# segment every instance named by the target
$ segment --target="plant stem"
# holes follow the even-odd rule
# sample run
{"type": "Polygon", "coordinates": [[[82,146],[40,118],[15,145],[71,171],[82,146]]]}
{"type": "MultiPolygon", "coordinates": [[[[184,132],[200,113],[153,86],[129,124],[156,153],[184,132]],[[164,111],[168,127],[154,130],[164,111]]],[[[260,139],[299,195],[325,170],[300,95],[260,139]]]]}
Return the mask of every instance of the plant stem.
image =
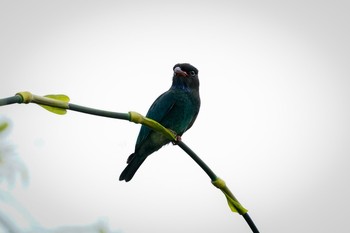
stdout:
{"type": "Polygon", "coordinates": [[[199,158],[185,143],[181,141],[177,142],[176,142],[178,146],[184,150],[201,168],[205,171],[212,181],[214,181],[218,178],[217,177],[213,171],[199,158]]]}
{"type": "Polygon", "coordinates": [[[251,229],[253,233],[259,233],[259,230],[258,229],[251,218],[250,217],[248,213],[244,213],[246,214],[243,214],[243,218],[244,218],[251,229]]]}
{"type": "Polygon", "coordinates": [[[71,110],[80,112],[88,114],[106,117],[111,118],[121,119],[125,120],[129,120],[130,118],[129,114],[127,113],[121,113],[108,111],[91,108],[78,105],[69,103],[69,110],[71,110]]]}
{"type": "Polygon", "coordinates": [[[0,106],[8,105],[16,103],[22,103],[23,101],[22,97],[18,95],[16,95],[14,96],[2,99],[0,99],[0,106]]]}
{"type": "MultiPolygon", "coordinates": [[[[210,178],[212,182],[216,187],[221,189],[224,193],[228,199],[231,210],[238,213],[242,215],[250,227],[253,233],[260,233],[252,220],[248,214],[246,209],[241,205],[231,192],[226,185],[224,181],[217,177],[213,171],[184,143],[181,141],[174,141],[177,145],[185,151],[207,174],[210,178]]],[[[68,109],[74,111],[100,116],[111,118],[121,119],[143,124],[149,127],[154,130],[161,132],[165,134],[170,134],[170,138],[177,138],[170,131],[158,123],[150,119],[146,118],[139,114],[134,112],[125,113],[121,113],[108,111],[86,107],[74,104],[68,103],[68,109]],[[132,115],[136,115],[137,119],[133,119],[132,115]]],[[[0,106],[5,105],[16,103],[27,103],[32,102],[33,98],[29,98],[26,102],[21,95],[16,94],[15,96],[6,98],[4,99],[0,99],[0,106]]],[[[60,101],[47,101],[47,98],[43,97],[40,97],[40,100],[45,102],[39,104],[46,104],[53,107],[61,108],[64,106],[67,108],[67,103],[62,102],[66,105],[62,105],[61,106],[60,101]]],[[[32,96],[32,93],[26,92],[24,96],[32,96]]]]}

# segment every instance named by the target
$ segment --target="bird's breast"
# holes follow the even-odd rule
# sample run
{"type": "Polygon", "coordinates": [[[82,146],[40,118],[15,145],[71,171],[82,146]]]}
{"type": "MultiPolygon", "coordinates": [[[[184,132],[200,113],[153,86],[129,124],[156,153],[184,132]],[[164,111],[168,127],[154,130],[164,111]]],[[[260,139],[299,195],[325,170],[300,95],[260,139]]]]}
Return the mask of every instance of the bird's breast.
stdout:
{"type": "Polygon", "coordinates": [[[179,95],[174,105],[167,115],[168,116],[164,119],[163,119],[162,123],[165,127],[169,128],[177,133],[181,135],[188,127],[191,122],[198,112],[198,108],[197,105],[193,99],[192,96],[186,93],[181,93],[183,94],[179,95]]]}

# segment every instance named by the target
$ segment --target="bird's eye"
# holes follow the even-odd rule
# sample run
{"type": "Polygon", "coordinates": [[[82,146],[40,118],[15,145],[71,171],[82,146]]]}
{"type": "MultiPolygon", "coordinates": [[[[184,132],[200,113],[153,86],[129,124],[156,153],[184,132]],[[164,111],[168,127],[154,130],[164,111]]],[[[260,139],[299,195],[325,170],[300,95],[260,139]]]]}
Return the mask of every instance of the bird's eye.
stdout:
{"type": "Polygon", "coordinates": [[[195,72],[193,71],[191,71],[189,72],[191,76],[195,76],[195,72]]]}

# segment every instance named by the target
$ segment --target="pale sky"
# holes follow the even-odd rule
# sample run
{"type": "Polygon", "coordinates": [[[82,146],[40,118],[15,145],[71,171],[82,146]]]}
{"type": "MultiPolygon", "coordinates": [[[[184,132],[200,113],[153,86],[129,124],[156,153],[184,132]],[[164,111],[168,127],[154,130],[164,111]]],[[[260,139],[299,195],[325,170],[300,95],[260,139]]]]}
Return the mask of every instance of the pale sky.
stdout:
{"type": "MultiPolygon", "coordinates": [[[[183,141],[199,155],[228,186],[249,213],[261,232],[277,233],[314,232],[349,232],[348,220],[349,196],[350,115],[349,106],[350,1],[195,1],[194,1],[0,1],[0,98],[9,97],[20,91],[29,91],[38,95],[63,93],[70,97],[71,103],[118,112],[136,111],[145,114],[154,99],[171,86],[172,68],[178,62],[188,62],[198,68],[202,106],[195,125],[183,136],[183,141]]],[[[223,194],[212,185],[209,178],[180,148],[169,145],[149,157],[129,183],[121,182],[117,179],[125,166],[127,157],[132,153],[140,126],[129,122],[93,116],[69,111],[65,116],[54,115],[37,106],[31,104],[0,107],[0,115],[11,120],[12,130],[9,136],[28,169],[30,178],[27,187],[16,186],[13,191],[16,197],[28,210],[41,226],[48,227],[76,224],[88,224],[102,218],[114,229],[124,232],[204,232],[251,232],[242,216],[230,212],[223,194]]]]}

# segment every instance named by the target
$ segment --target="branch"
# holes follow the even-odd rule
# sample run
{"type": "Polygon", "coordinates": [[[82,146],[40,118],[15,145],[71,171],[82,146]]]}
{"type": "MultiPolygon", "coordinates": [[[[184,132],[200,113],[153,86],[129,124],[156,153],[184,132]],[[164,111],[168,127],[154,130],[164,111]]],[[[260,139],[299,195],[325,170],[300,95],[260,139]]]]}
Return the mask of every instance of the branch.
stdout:
{"type": "Polygon", "coordinates": [[[223,180],[218,177],[183,141],[177,141],[176,135],[171,131],[152,119],[147,118],[136,112],[122,113],[108,111],[91,108],[69,103],[69,97],[64,95],[48,95],[43,97],[31,94],[30,92],[19,92],[15,96],[3,99],[0,99],[0,106],[16,103],[35,103],[56,114],[65,114],[67,109],[88,114],[131,121],[132,122],[145,125],[156,131],[158,131],[162,133],[186,152],[207,174],[210,178],[213,185],[221,190],[224,194],[227,200],[229,206],[232,212],[236,212],[242,215],[254,233],[258,233],[259,231],[248,214],[248,210],[243,207],[229,189],[223,180]]]}

